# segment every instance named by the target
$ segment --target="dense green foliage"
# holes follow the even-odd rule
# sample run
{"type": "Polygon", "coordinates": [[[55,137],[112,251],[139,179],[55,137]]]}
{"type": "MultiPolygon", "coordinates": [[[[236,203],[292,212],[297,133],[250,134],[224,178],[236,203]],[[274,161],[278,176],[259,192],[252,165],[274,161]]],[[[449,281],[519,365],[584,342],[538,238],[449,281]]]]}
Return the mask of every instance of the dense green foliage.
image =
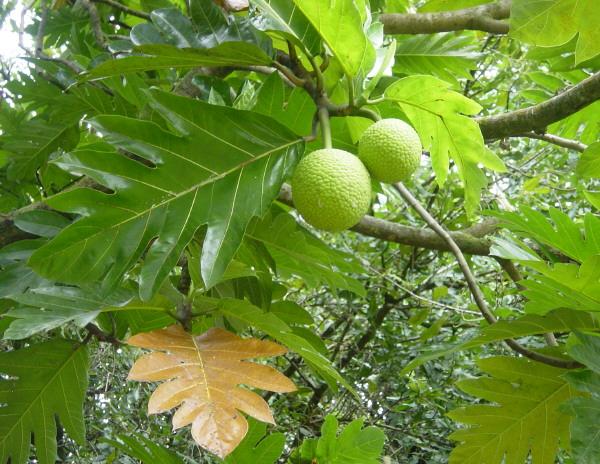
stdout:
{"type": "MultiPolygon", "coordinates": [[[[22,57],[0,58],[0,463],[223,463],[231,464],[462,463],[501,464],[600,463],[597,411],[600,406],[600,191],[600,70],[599,3],[595,0],[273,0],[228,1],[196,0],[37,0],[0,2],[0,30],[21,45],[22,57]],[[144,351],[126,343],[130,337],[175,325],[184,337],[214,332],[275,341],[286,354],[240,370],[239,385],[259,385],[269,363],[298,387],[255,393],[255,406],[272,410],[275,426],[251,419],[245,439],[223,460],[197,444],[187,427],[171,430],[176,399],[160,416],[147,413],[150,395],[172,387],[128,381],[128,372],[144,351]],[[418,134],[410,139],[412,159],[395,175],[396,161],[371,179],[358,158],[361,138],[380,119],[397,120],[418,134]],[[324,148],[345,158],[310,158],[324,148]],[[401,179],[407,186],[377,182],[401,179]]],[[[249,353],[222,350],[222,362],[251,359],[249,353]]],[[[394,147],[405,138],[394,129],[381,145],[394,147]]],[[[244,410],[231,396],[233,416],[244,410]]],[[[205,369],[199,354],[194,378],[205,369]]],[[[155,348],[169,354],[168,338],[155,348]]]]}

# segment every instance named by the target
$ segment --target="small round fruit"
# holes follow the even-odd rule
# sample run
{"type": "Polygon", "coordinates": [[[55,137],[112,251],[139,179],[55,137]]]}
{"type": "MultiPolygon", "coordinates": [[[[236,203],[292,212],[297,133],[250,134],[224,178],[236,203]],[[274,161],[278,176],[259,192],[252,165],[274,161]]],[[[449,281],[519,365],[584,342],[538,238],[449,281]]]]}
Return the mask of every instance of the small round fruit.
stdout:
{"type": "Polygon", "coordinates": [[[357,223],[368,211],[371,200],[371,183],[369,173],[361,161],[355,156],[345,151],[333,148],[316,150],[304,157],[297,166],[292,179],[292,191],[294,203],[298,211],[308,223],[319,229],[330,231],[341,231],[349,228],[357,223]]]}
{"type": "Polygon", "coordinates": [[[393,183],[406,180],[414,173],[420,164],[422,148],[418,134],[411,126],[399,119],[383,119],[370,126],[363,134],[359,142],[358,152],[361,159],[373,177],[377,180],[388,183],[393,183]]]}

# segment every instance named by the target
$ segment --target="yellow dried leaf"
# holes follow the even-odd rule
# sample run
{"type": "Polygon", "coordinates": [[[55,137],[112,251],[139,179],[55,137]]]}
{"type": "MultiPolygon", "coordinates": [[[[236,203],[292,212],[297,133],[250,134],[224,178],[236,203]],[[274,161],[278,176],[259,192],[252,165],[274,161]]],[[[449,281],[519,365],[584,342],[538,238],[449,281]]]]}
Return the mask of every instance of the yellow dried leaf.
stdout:
{"type": "Polygon", "coordinates": [[[247,433],[248,425],[241,411],[263,422],[274,423],[273,416],[267,403],[256,393],[238,386],[242,384],[275,392],[289,392],[297,390],[292,381],[272,367],[247,361],[247,359],[271,357],[284,354],[288,350],[275,343],[252,338],[243,339],[234,334],[219,328],[213,328],[198,336],[192,336],[177,324],[167,328],[133,336],[128,341],[129,345],[156,350],[139,358],[132,367],[128,379],[149,382],[164,381],[152,394],[148,404],[148,414],[156,414],[180,406],[173,417],[173,428],[177,429],[190,424],[193,438],[202,447],[223,458],[233,451],[247,433]]]}

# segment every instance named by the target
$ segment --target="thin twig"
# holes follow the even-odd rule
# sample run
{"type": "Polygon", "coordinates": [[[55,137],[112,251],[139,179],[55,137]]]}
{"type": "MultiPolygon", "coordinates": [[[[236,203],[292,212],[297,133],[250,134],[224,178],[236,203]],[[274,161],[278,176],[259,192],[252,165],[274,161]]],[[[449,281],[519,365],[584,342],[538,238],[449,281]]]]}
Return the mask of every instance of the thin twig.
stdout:
{"type": "MultiPolygon", "coordinates": [[[[479,309],[485,320],[490,324],[496,323],[497,319],[489,309],[485,298],[474,277],[462,252],[450,235],[429,213],[401,182],[394,184],[394,187],[405,201],[418,213],[431,229],[435,231],[448,245],[451,251],[455,256],[466,281],[470,291],[479,309]]],[[[513,340],[509,339],[504,341],[510,348],[528,358],[556,367],[567,369],[580,368],[581,364],[575,361],[570,361],[545,355],[529,350],[513,340]]]]}
{"type": "Polygon", "coordinates": [[[90,0],[81,0],[81,4],[85,7],[88,12],[90,19],[90,23],[92,27],[97,44],[103,49],[107,49],[107,39],[102,29],[101,19],[97,8],[95,4],[90,0]]]}
{"type": "Polygon", "coordinates": [[[43,48],[45,28],[49,13],[49,9],[47,4],[47,0],[42,0],[40,5],[41,9],[40,21],[38,27],[35,39],[35,46],[34,48],[36,56],[43,54],[43,48]]]}
{"type": "Polygon", "coordinates": [[[113,0],[92,0],[93,2],[106,4],[118,9],[128,14],[142,18],[147,20],[151,20],[151,15],[145,12],[133,9],[113,0]]]}
{"type": "Polygon", "coordinates": [[[88,331],[88,335],[85,340],[88,341],[91,337],[95,337],[98,341],[110,343],[115,346],[120,346],[124,344],[112,334],[104,333],[99,327],[92,323],[88,323],[84,328],[88,331]]]}
{"type": "Polygon", "coordinates": [[[541,140],[565,148],[581,152],[585,151],[588,147],[587,145],[578,141],[565,138],[557,136],[552,134],[542,133],[535,133],[534,131],[516,135],[513,137],[524,137],[536,139],[541,140]]]}

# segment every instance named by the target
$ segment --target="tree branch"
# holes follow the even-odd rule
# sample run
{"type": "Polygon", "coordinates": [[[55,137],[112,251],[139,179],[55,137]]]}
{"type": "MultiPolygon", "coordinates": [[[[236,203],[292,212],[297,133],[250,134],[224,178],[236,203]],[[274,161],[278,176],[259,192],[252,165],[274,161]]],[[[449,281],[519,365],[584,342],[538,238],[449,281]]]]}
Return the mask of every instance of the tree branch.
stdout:
{"type": "Polygon", "coordinates": [[[511,4],[510,0],[499,0],[497,2],[475,7],[452,11],[433,13],[401,14],[384,14],[379,18],[384,25],[384,34],[425,34],[463,30],[478,30],[498,34],[507,34],[509,29],[509,24],[503,20],[509,17],[511,4]]]}
{"type": "MultiPolygon", "coordinates": [[[[430,230],[407,226],[366,215],[362,218],[360,222],[351,229],[360,234],[391,242],[418,247],[442,251],[452,251],[447,243],[436,234],[430,230]]],[[[490,219],[463,231],[449,232],[454,241],[464,253],[485,256],[489,255],[490,243],[482,237],[496,230],[498,222],[496,219],[490,219]]],[[[294,206],[290,186],[285,184],[280,191],[279,200],[289,205],[294,206]]]]}
{"type": "Polygon", "coordinates": [[[600,73],[596,73],[556,96],[537,105],[497,115],[476,118],[485,139],[492,140],[532,132],[543,133],[548,125],[561,120],[573,114],[600,99],[600,73]]]}
{"type": "Polygon", "coordinates": [[[525,133],[516,135],[512,137],[524,137],[536,139],[541,140],[565,148],[580,152],[582,152],[586,150],[588,146],[585,144],[575,140],[568,139],[551,134],[543,133],[544,134],[533,132],[529,132],[525,133]]]}
{"type": "Polygon", "coordinates": [[[107,4],[128,14],[148,20],[151,20],[151,15],[145,12],[133,9],[126,6],[114,0],[91,0],[94,2],[107,4]]]}
{"type": "MultiPolygon", "coordinates": [[[[497,322],[497,320],[493,313],[489,310],[484,296],[476,281],[463,254],[448,232],[428,213],[418,201],[402,183],[397,183],[393,185],[403,199],[420,215],[430,228],[436,232],[447,244],[456,258],[475,302],[485,320],[491,325],[497,322]]],[[[506,339],[505,342],[510,348],[528,358],[546,364],[556,367],[567,369],[580,368],[581,364],[575,361],[566,360],[545,355],[528,349],[511,339],[506,339]]]]}
{"type": "Polygon", "coordinates": [[[88,12],[92,29],[97,43],[102,49],[107,49],[107,39],[102,29],[101,19],[98,10],[95,5],[89,0],[81,0],[81,3],[88,12]]]}

